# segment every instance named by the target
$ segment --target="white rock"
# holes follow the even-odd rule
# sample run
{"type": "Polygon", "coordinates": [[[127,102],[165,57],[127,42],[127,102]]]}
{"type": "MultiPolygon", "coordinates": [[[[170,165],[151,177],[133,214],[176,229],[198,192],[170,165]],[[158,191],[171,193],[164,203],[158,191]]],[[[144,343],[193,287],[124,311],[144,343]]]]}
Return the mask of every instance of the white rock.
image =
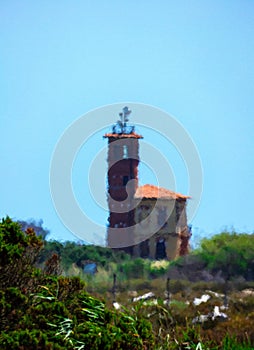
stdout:
{"type": "Polygon", "coordinates": [[[205,294],[200,297],[202,298],[195,298],[193,302],[196,306],[201,304],[202,302],[206,302],[211,298],[210,295],[206,294],[205,294]]]}
{"type": "Polygon", "coordinates": [[[229,317],[224,313],[220,312],[219,306],[215,306],[214,309],[212,319],[213,321],[214,319],[220,317],[218,318],[225,319],[229,317]]]}
{"type": "Polygon", "coordinates": [[[136,302],[142,300],[147,300],[153,298],[155,296],[154,293],[150,292],[147,293],[141,296],[133,298],[133,302],[136,302]]]}
{"type": "Polygon", "coordinates": [[[203,323],[209,320],[210,319],[210,315],[209,314],[207,315],[200,315],[194,318],[192,321],[193,324],[199,323],[203,323]]]}
{"type": "Polygon", "coordinates": [[[218,318],[221,320],[224,320],[229,317],[228,316],[220,311],[220,310],[219,306],[215,306],[213,312],[206,315],[200,315],[194,318],[192,321],[193,324],[199,323],[203,323],[209,321],[207,320],[211,320],[213,321],[218,318]]]}
{"type": "Polygon", "coordinates": [[[122,307],[121,306],[118,302],[114,302],[113,305],[116,310],[118,310],[122,307]]]}
{"type": "Polygon", "coordinates": [[[208,293],[215,297],[219,298],[223,298],[224,296],[224,294],[221,294],[213,291],[207,290],[206,289],[206,293],[208,293]]]}

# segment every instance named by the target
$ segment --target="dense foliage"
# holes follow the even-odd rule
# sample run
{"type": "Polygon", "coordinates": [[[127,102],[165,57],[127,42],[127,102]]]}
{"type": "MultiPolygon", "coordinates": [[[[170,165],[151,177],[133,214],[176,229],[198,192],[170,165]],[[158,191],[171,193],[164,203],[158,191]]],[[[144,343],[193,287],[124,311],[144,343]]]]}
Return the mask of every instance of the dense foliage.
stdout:
{"type": "Polygon", "coordinates": [[[27,229],[26,234],[22,232],[19,225],[8,218],[2,220],[0,224],[0,289],[10,287],[29,288],[33,288],[34,281],[37,273],[33,266],[41,249],[43,244],[41,240],[31,228],[27,229]]]}
{"type": "Polygon", "coordinates": [[[254,286],[252,273],[253,269],[254,249],[253,235],[230,233],[223,233],[202,241],[199,249],[188,256],[173,262],[132,259],[126,254],[105,248],[79,245],[74,243],[43,242],[30,227],[23,232],[20,225],[7,217],[0,222],[0,349],[32,350],[75,349],[138,349],[142,350],[191,349],[230,350],[236,349],[247,350],[253,349],[254,341],[253,323],[254,319],[254,286]],[[212,312],[215,306],[221,307],[225,306],[225,290],[227,293],[226,320],[212,319],[212,312]],[[203,273],[206,269],[210,276],[220,273],[223,278],[199,281],[195,283],[190,282],[199,270],[203,273]],[[82,271],[84,264],[90,261],[97,262],[98,272],[93,276],[86,276],[82,271]],[[133,296],[153,291],[156,299],[143,302],[132,302],[133,296]],[[210,294],[209,302],[194,306],[193,299],[205,292],[210,294]],[[208,316],[208,322],[195,324],[192,320],[197,319],[203,314],[208,316]],[[117,298],[119,310],[113,308],[113,298],[117,298]],[[116,285],[112,290],[113,274],[117,274],[116,285]],[[176,277],[169,280],[170,273],[176,277]],[[74,273],[79,276],[68,277],[74,273]]]}
{"type": "Polygon", "coordinates": [[[63,268],[68,269],[74,262],[80,268],[84,263],[89,261],[93,261],[100,265],[104,267],[110,262],[117,263],[130,260],[130,256],[122,251],[113,251],[112,249],[100,247],[99,246],[87,245],[78,244],[74,242],[67,242],[61,243],[57,241],[45,241],[44,248],[40,254],[40,261],[41,263],[47,260],[51,256],[53,252],[57,254],[61,257],[61,263],[63,268]]]}
{"type": "Polygon", "coordinates": [[[231,233],[227,232],[222,232],[221,234],[215,235],[211,238],[202,240],[200,248],[196,253],[202,259],[209,270],[216,272],[221,270],[228,278],[235,276],[242,276],[248,279],[254,279],[254,234],[238,234],[234,232],[231,233]]]}
{"type": "MultiPolygon", "coordinates": [[[[28,350],[43,349],[142,349],[153,344],[153,336],[151,330],[151,324],[147,321],[134,316],[129,312],[117,312],[107,309],[104,302],[98,300],[86,293],[84,283],[78,278],[59,277],[50,275],[44,271],[40,271],[34,267],[34,263],[41,247],[42,243],[33,230],[29,229],[25,233],[21,231],[20,225],[14,222],[8,217],[0,222],[0,251],[1,255],[0,266],[1,275],[0,284],[0,349],[24,349],[28,350]]],[[[58,268],[53,260],[53,272],[58,268]]],[[[50,264],[45,264],[47,272],[50,264]]]]}

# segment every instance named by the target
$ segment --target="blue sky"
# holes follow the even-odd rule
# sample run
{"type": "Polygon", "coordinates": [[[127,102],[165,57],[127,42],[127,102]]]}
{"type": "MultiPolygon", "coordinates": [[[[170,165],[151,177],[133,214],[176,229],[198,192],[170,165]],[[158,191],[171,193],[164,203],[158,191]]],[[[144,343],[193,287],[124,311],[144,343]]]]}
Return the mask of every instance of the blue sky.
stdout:
{"type": "MultiPolygon", "coordinates": [[[[199,152],[204,172],[203,194],[198,213],[192,221],[195,237],[204,236],[219,232],[226,227],[242,231],[253,232],[254,167],[253,163],[254,61],[254,1],[239,1],[102,1],[24,1],[1,2],[0,21],[1,32],[0,81],[1,173],[0,216],[8,215],[17,219],[42,218],[46,227],[51,230],[51,237],[59,239],[73,239],[72,235],[63,225],[55,212],[49,189],[49,175],[51,158],[58,140],[68,126],[78,118],[91,110],[104,105],[128,101],[153,105],[176,117],[192,138],[199,152]]],[[[83,191],[82,176],[86,176],[89,167],[87,153],[81,150],[73,167],[74,190],[81,206],[96,220],[106,223],[107,213],[102,211],[98,214],[95,204],[90,207],[82,196],[83,191]]],[[[175,176],[179,179],[177,189],[183,193],[187,189],[180,163],[172,150],[172,161],[175,176]]],[[[88,154],[105,147],[105,140],[99,134],[93,139],[88,154]]],[[[163,141],[158,137],[151,138],[151,133],[141,129],[146,141],[158,148],[163,148],[163,141]]],[[[141,178],[143,183],[150,182],[149,172],[144,169],[141,178]]],[[[112,114],[112,124],[118,116],[112,114]]],[[[134,111],[132,120],[135,124],[134,111]]]]}

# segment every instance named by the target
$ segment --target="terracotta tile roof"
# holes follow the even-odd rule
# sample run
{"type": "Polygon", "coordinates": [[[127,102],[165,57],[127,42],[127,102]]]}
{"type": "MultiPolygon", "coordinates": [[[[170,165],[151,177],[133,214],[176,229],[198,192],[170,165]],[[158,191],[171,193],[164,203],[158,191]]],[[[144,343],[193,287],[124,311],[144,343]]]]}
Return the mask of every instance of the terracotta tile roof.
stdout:
{"type": "Polygon", "coordinates": [[[133,132],[129,134],[124,134],[112,133],[108,133],[104,135],[104,138],[114,138],[118,139],[125,138],[134,138],[139,139],[143,138],[143,136],[135,133],[136,132],[133,132]]]}
{"type": "Polygon", "coordinates": [[[159,187],[152,185],[146,184],[146,185],[138,187],[135,194],[134,198],[151,198],[170,199],[187,199],[191,197],[184,195],[183,195],[161,187],[159,187]]]}

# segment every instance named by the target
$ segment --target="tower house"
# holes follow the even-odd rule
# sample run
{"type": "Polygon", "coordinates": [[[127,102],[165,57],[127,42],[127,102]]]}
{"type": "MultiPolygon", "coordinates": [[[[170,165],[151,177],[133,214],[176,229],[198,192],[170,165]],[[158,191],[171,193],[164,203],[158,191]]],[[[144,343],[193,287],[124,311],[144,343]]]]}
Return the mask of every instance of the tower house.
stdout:
{"type": "Polygon", "coordinates": [[[131,112],[128,107],[124,107],[122,113],[119,114],[120,118],[112,128],[112,132],[104,135],[108,140],[108,161],[107,183],[109,215],[108,220],[107,239],[109,247],[122,249],[135,257],[140,257],[154,259],[167,259],[172,260],[179,256],[188,254],[189,248],[189,241],[191,233],[187,224],[187,220],[186,209],[187,201],[190,197],[167,189],[148,184],[140,187],[138,185],[139,145],[139,139],[144,138],[135,132],[134,126],[128,124],[128,117],[131,112]]]}
{"type": "MultiPolygon", "coordinates": [[[[121,233],[121,229],[130,227],[134,225],[134,214],[133,201],[134,195],[138,187],[139,144],[139,140],[143,137],[135,133],[135,129],[133,125],[128,125],[128,117],[131,112],[128,107],[124,107],[122,113],[119,113],[120,119],[112,128],[112,132],[104,135],[104,138],[108,138],[108,163],[107,182],[109,215],[108,222],[108,245],[114,247],[113,239],[113,235],[119,228],[119,236],[121,233]]],[[[126,249],[130,252],[130,248],[126,249]]]]}

